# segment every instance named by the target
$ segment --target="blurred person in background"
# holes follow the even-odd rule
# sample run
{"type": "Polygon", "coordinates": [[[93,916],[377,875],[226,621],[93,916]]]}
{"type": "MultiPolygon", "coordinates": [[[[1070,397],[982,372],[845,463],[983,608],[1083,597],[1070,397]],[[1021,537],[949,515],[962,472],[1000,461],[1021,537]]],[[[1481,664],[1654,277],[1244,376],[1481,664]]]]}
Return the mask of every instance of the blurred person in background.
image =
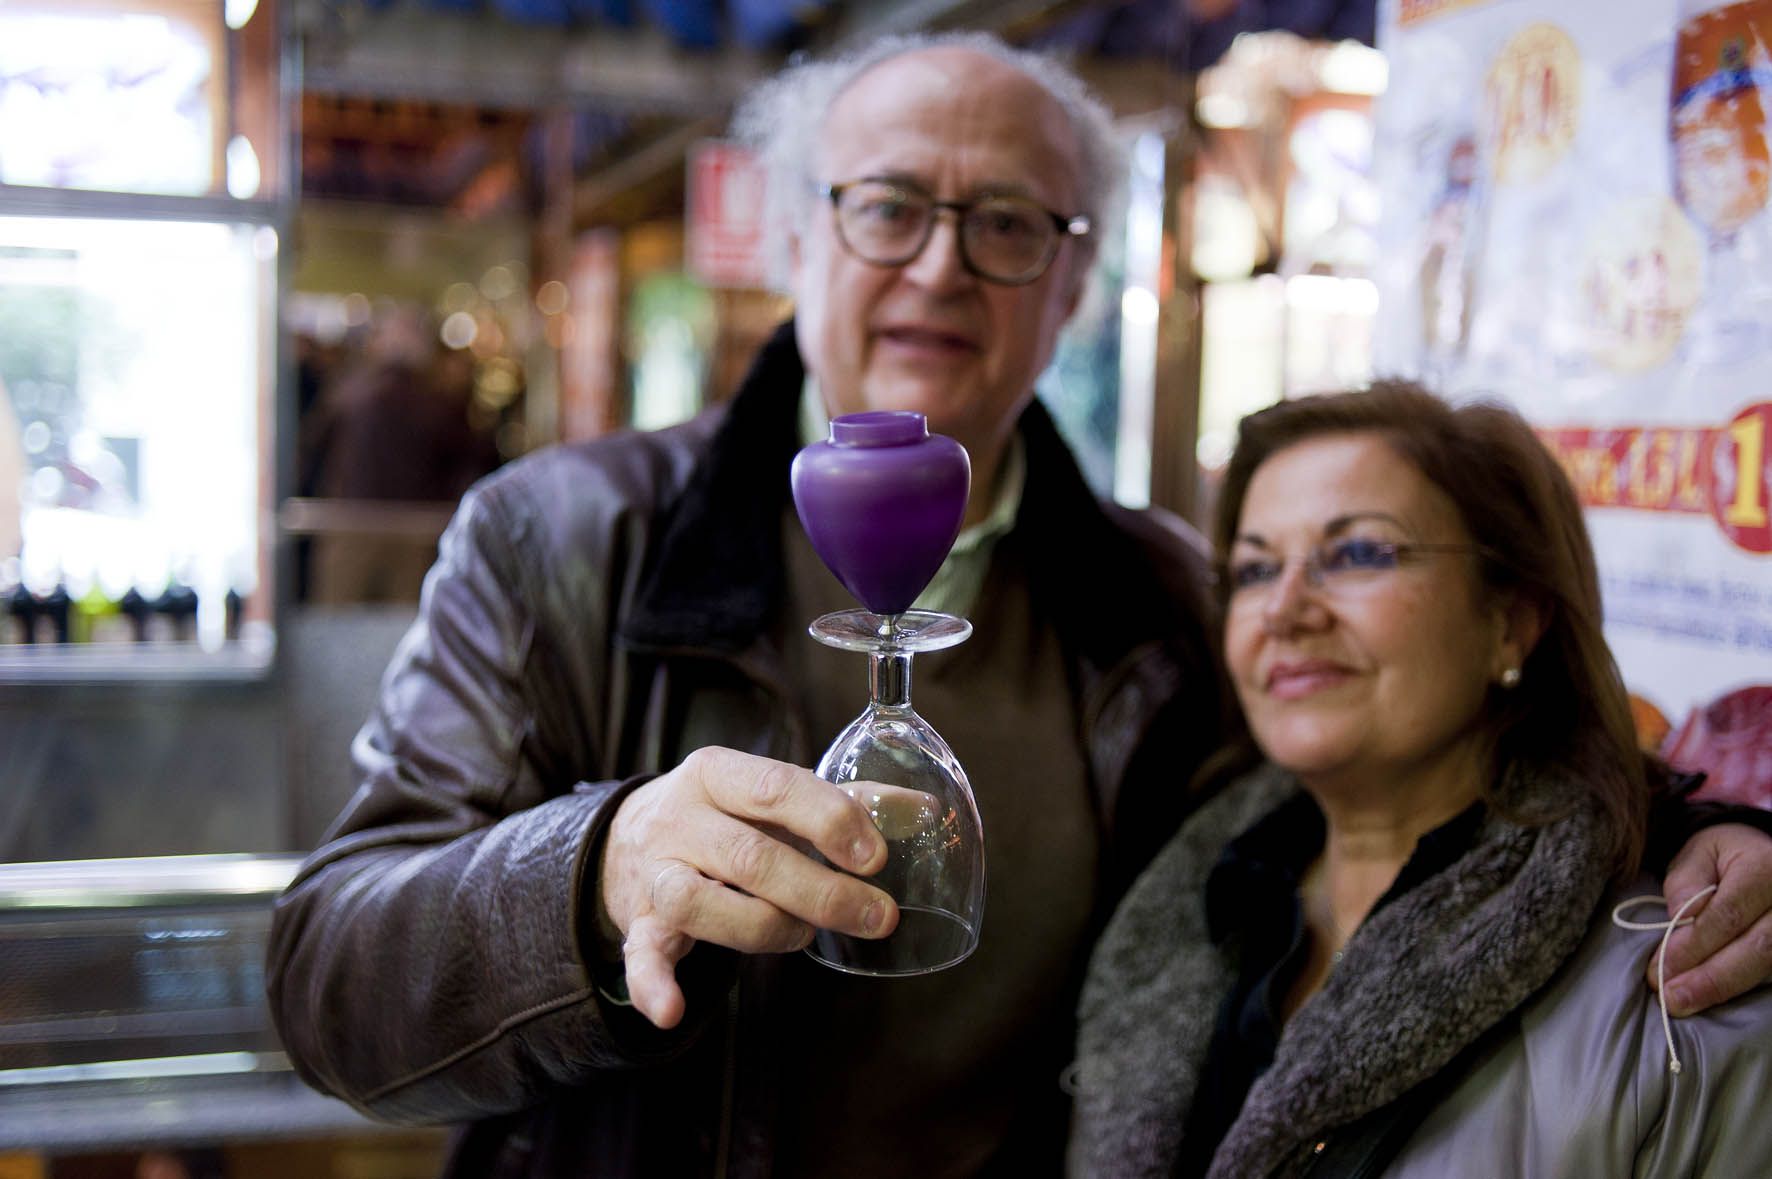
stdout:
{"type": "Polygon", "coordinates": [[[221,1151],[212,1148],[172,1151],[146,1151],[137,1159],[134,1170],[134,1179],[227,1179],[229,1173],[226,1160],[221,1151]]]}
{"type": "MultiPolygon", "coordinates": [[[[472,425],[473,357],[442,348],[428,312],[410,305],[391,305],[378,313],[360,358],[342,365],[318,393],[303,427],[304,472],[317,496],[337,501],[371,501],[384,504],[453,506],[474,480],[494,469],[499,461],[491,434],[472,425]]],[[[313,547],[310,597],[322,603],[416,602],[423,577],[436,555],[434,532],[403,535],[336,533],[319,539],[313,547]]]]}
{"type": "MultiPolygon", "coordinates": [[[[451,1175],[1022,1176],[1056,1172],[1068,1119],[1059,1073],[1073,1051],[1071,1015],[1086,951],[1112,903],[1194,803],[1184,785],[1225,734],[1202,543],[1174,517],[1097,500],[1032,390],[1081,297],[1123,166],[1109,114],[1064,67],[974,33],[881,41],[839,61],[797,65],[752,95],[738,121],[766,158],[783,220],[796,314],[764,347],[735,397],[684,426],[545,449],[511,465],[470,492],[445,536],[420,609],[354,749],[363,785],[279,903],[272,936],[270,998],[286,1046],[304,1078],[383,1119],[468,1122],[455,1144],[451,1175]],[[969,450],[974,478],[962,536],[919,605],[970,616],[976,630],[964,648],[918,662],[918,707],[968,766],[989,841],[989,898],[978,950],[962,965],[924,977],[883,981],[831,972],[798,953],[818,926],[868,938],[891,934],[897,909],[864,878],[884,860],[884,842],[856,801],[804,769],[862,703],[856,660],[808,639],[806,621],[853,602],[814,554],[789,501],[788,468],[798,448],[823,437],[825,417],[868,409],[917,410],[969,450]]],[[[1731,901],[1678,962],[1717,997],[1757,983],[1772,967],[1767,951],[1712,958],[1772,903],[1772,840],[1737,825],[1700,832],[1677,894],[1711,883],[1723,856],[1731,901]]]]}
{"type": "MultiPolygon", "coordinates": [[[[324,457],[324,440],[320,413],[321,395],[331,382],[333,373],[340,362],[341,346],[298,331],[293,337],[297,420],[294,495],[309,499],[319,495],[320,465],[324,457]]],[[[306,601],[311,594],[313,537],[302,535],[295,538],[292,547],[293,578],[296,601],[306,601]]]]}
{"type": "Polygon", "coordinates": [[[1660,939],[1614,923],[1617,903],[1657,892],[1639,869],[1648,841],[1646,774],[1666,785],[1668,767],[1639,753],[1625,690],[1602,633],[1598,575],[1579,504],[1566,476],[1523,418],[1497,405],[1452,406],[1418,386],[1390,381],[1360,392],[1288,401],[1244,419],[1227,475],[1214,538],[1223,557],[1224,654],[1250,740],[1228,758],[1239,779],[1198,810],[1133,887],[1097,945],[1082,999],[1073,1172],[1101,1177],[1403,1177],[1772,1175],[1772,1138],[1759,1118],[1772,1073],[1772,991],[1762,990],[1670,1026],[1642,982],[1660,939]]]}

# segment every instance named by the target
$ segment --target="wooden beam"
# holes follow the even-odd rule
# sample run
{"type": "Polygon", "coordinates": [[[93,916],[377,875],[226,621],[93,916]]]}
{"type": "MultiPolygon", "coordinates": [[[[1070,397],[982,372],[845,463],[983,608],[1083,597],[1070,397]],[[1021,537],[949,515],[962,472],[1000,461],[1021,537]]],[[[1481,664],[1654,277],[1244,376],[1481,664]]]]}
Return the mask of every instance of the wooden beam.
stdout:
{"type": "MultiPolygon", "coordinates": [[[[1151,502],[1187,518],[1206,531],[1209,522],[1203,518],[1209,506],[1201,502],[1197,450],[1201,394],[1202,290],[1192,265],[1192,194],[1198,142],[1190,119],[1178,119],[1165,137],[1163,240],[1165,252],[1160,288],[1151,463],[1151,502]]],[[[1183,82],[1180,110],[1188,111],[1194,91],[1191,77],[1183,82]]]]}
{"type": "Polygon", "coordinates": [[[379,12],[361,10],[296,24],[302,39],[301,84],[311,92],[373,98],[422,100],[491,108],[536,109],[559,106],[596,106],[608,110],[692,116],[726,109],[737,96],[776,67],[774,58],[733,47],[707,53],[682,50],[657,30],[600,27],[568,30],[531,28],[484,17],[399,8],[379,12]]]}
{"type": "Polygon", "coordinates": [[[899,0],[895,3],[851,4],[823,30],[823,44],[849,49],[884,35],[927,29],[967,28],[1009,34],[1014,29],[1043,24],[1086,6],[1078,0],[899,0]]]}
{"type": "Polygon", "coordinates": [[[579,178],[576,182],[572,204],[575,219],[581,223],[595,219],[597,212],[623,193],[652,182],[672,171],[682,172],[689,148],[699,139],[720,135],[725,125],[725,118],[708,117],[687,120],[666,130],[645,144],[625,150],[619,159],[579,178]]]}

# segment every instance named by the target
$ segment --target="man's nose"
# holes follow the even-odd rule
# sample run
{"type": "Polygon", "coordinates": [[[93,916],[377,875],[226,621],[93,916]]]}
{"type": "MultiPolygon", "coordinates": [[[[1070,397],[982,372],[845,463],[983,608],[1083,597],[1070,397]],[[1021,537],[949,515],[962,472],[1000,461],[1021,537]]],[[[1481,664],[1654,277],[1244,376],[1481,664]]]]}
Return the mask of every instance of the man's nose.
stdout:
{"type": "Polygon", "coordinates": [[[929,236],[920,252],[905,265],[906,276],[920,286],[937,291],[966,285],[975,280],[965,264],[960,239],[960,225],[958,216],[953,210],[939,209],[934,212],[929,236]]]}

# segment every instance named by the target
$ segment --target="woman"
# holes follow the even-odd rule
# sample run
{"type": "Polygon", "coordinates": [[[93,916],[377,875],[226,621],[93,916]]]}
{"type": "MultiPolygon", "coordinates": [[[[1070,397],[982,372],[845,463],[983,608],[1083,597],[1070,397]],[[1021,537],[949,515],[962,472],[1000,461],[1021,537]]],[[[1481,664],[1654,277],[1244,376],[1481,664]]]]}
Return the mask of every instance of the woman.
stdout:
{"type": "Polygon", "coordinates": [[[1362,392],[1283,403],[1245,421],[1218,506],[1226,660],[1252,739],[1242,776],[1184,826],[1124,901],[1097,948],[1082,998],[1072,1170],[1100,1176],[1567,1176],[1772,1174],[1772,1140],[1760,1112],[1772,1073],[1772,998],[1763,991],[1663,1031],[1664,1021],[1641,977],[1658,938],[1614,926],[1608,892],[1635,877],[1644,842],[1646,788],[1624,688],[1602,638],[1596,571],[1578,505],[1565,477],[1522,419],[1496,406],[1451,407],[1415,386],[1390,382],[1362,392]]]}

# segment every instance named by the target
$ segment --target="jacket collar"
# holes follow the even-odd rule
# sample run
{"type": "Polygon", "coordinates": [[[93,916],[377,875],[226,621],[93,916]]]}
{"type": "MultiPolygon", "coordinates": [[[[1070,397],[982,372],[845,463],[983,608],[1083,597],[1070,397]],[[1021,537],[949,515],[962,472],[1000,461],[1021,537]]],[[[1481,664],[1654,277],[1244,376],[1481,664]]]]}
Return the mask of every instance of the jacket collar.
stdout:
{"type": "Polygon", "coordinates": [[[1518,769],[1502,787],[1505,796],[1547,801],[1568,798],[1572,809],[1562,818],[1540,827],[1519,826],[1497,813],[1478,813],[1480,824],[1470,847],[1456,862],[1370,914],[1344,948],[1344,957],[1320,990],[1289,1022],[1272,1066],[1256,1081],[1219,1149],[1212,1175],[1270,1175],[1310,1158],[1313,1142],[1399,1100],[1442,1070],[1492,1028],[1502,1024],[1550,979],[1579,946],[1605,889],[1612,864],[1609,831],[1600,809],[1569,784],[1518,769]]]}
{"type": "Polygon", "coordinates": [[[778,328],[763,346],[729,405],[713,412],[722,414],[708,451],[696,467],[679,498],[663,507],[657,548],[621,633],[632,644],[650,647],[704,647],[727,652],[743,650],[762,632],[785,591],[779,535],[780,514],[789,500],[789,469],[798,445],[796,415],[805,374],[790,321],[778,328]]]}
{"type": "MultiPolygon", "coordinates": [[[[741,651],[764,632],[785,594],[778,527],[790,495],[789,470],[798,447],[797,411],[805,373],[789,320],[765,344],[715,430],[710,447],[679,497],[665,507],[659,541],[622,634],[633,645],[741,651]]],[[[1182,606],[1163,588],[1131,538],[1110,524],[1045,409],[1034,399],[1019,423],[1027,454],[1028,479],[1012,540],[1024,546],[1035,594],[1056,620],[1069,649],[1101,668],[1111,667],[1139,645],[1175,632],[1182,606]]]]}

